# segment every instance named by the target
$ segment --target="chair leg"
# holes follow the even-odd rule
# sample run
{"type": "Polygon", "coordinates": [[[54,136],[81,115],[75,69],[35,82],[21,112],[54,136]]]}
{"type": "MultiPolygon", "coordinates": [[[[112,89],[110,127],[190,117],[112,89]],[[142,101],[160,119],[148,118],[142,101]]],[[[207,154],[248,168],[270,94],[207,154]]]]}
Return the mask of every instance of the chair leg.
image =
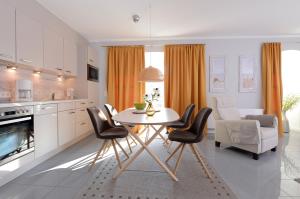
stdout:
{"type": "Polygon", "coordinates": [[[272,152],[276,152],[277,148],[278,147],[275,147],[271,149],[272,152]]]}
{"type": "Polygon", "coordinates": [[[168,146],[167,151],[169,154],[170,152],[170,150],[173,142],[171,140],[168,146]]]}
{"type": "Polygon", "coordinates": [[[198,160],[201,164],[204,169],[206,174],[208,178],[212,180],[212,177],[208,170],[208,169],[205,164],[204,160],[203,160],[201,155],[200,154],[199,150],[196,148],[198,147],[193,144],[190,145],[193,152],[198,160]]]}
{"type": "Polygon", "coordinates": [[[182,159],[183,152],[185,145],[186,144],[182,144],[181,150],[178,158],[173,172],[174,174],[175,175],[176,175],[176,171],[182,159]]]}
{"type": "Polygon", "coordinates": [[[168,162],[172,157],[180,148],[183,144],[181,142],[177,147],[165,161],[166,162],[168,162]]]}
{"type": "Polygon", "coordinates": [[[90,166],[88,171],[90,171],[94,166],[96,162],[97,161],[100,154],[103,150],[105,147],[107,143],[107,141],[106,139],[98,151],[97,154],[94,159],[92,163],[91,162],[91,166],[90,166]]]}
{"type": "Polygon", "coordinates": [[[135,139],[130,135],[129,136],[135,144],[136,146],[137,144],[137,143],[135,139]]]}
{"type": "Polygon", "coordinates": [[[127,136],[126,139],[130,152],[131,154],[132,152],[132,150],[127,136]]]}
{"type": "Polygon", "coordinates": [[[120,148],[127,158],[128,160],[129,156],[119,142],[115,139],[114,140],[114,141],[120,148]]]}
{"type": "Polygon", "coordinates": [[[122,166],[119,156],[118,152],[116,148],[116,146],[114,142],[114,139],[111,139],[111,143],[112,143],[116,158],[116,159],[118,163],[119,168],[120,168],[121,170],[122,166]]]}

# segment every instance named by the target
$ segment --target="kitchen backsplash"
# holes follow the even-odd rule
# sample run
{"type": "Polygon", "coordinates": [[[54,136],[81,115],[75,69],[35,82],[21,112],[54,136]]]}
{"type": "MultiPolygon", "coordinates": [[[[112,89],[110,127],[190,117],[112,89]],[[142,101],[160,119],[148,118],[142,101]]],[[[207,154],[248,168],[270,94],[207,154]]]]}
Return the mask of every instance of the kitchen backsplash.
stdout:
{"type": "Polygon", "coordinates": [[[66,92],[67,86],[71,88],[73,80],[72,82],[70,79],[61,79],[54,75],[46,74],[43,73],[39,74],[35,74],[31,71],[18,68],[17,70],[6,69],[5,67],[0,67],[0,103],[8,100],[13,101],[15,100],[16,80],[24,79],[32,81],[33,85],[33,100],[36,101],[50,100],[52,93],[55,93],[55,99],[66,99],[66,92]]]}

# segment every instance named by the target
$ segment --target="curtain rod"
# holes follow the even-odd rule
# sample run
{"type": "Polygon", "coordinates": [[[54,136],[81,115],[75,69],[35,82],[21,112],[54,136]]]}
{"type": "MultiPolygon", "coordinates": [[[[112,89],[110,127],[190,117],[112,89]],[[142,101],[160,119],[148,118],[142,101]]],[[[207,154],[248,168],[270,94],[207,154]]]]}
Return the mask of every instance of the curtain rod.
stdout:
{"type": "MultiPolygon", "coordinates": [[[[153,47],[162,47],[166,45],[187,45],[198,44],[200,43],[189,43],[191,44],[185,43],[186,44],[182,43],[176,43],[172,44],[156,44],[152,45],[136,44],[123,44],[117,45],[119,44],[113,45],[99,45],[102,47],[108,47],[123,46],[138,46],[153,47]]],[[[208,44],[202,43],[201,44],[202,45],[206,45],[208,44]]]]}

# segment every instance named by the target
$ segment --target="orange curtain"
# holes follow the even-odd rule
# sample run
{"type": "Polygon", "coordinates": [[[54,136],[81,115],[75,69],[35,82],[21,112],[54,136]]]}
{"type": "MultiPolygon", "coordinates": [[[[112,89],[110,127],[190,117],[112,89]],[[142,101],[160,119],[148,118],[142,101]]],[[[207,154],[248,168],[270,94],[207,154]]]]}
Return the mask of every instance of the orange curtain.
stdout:
{"type": "Polygon", "coordinates": [[[165,89],[165,106],[172,108],[178,112],[178,114],[182,115],[187,105],[194,103],[196,107],[195,108],[195,114],[201,108],[206,107],[206,83],[205,60],[205,45],[199,44],[193,44],[189,45],[165,45],[165,75],[164,79],[165,89]]]}
{"type": "Polygon", "coordinates": [[[133,106],[135,102],[142,102],[144,93],[145,92],[144,83],[138,82],[138,74],[144,69],[145,65],[145,61],[144,57],[145,53],[143,46],[120,46],[116,47],[108,47],[108,66],[107,79],[108,99],[108,103],[112,104],[119,112],[125,109],[133,106]]]}
{"type": "Polygon", "coordinates": [[[275,114],[278,118],[278,127],[279,135],[283,135],[282,118],[282,90],[281,67],[281,43],[264,43],[262,47],[262,83],[263,107],[266,114],[275,114]]]}

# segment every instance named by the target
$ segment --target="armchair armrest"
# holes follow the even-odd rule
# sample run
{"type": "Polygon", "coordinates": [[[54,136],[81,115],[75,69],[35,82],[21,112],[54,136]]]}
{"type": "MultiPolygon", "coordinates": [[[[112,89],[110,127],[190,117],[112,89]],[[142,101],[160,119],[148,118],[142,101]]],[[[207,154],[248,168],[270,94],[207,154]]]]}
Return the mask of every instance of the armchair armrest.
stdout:
{"type": "Polygon", "coordinates": [[[277,117],[273,115],[246,115],[245,120],[258,120],[260,122],[260,126],[262,127],[266,127],[273,128],[277,127],[277,122],[278,124],[277,117]]]}
{"type": "Polygon", "coordinates": [[[216,136],[219,137],[224,137],[224,135],[227,135],[230,139],[232,143],[241,144],[256,144],[260,143],[261,136],[260,125],[259,121],[257,120],[217,120],[216,123],[216,136]]]}

